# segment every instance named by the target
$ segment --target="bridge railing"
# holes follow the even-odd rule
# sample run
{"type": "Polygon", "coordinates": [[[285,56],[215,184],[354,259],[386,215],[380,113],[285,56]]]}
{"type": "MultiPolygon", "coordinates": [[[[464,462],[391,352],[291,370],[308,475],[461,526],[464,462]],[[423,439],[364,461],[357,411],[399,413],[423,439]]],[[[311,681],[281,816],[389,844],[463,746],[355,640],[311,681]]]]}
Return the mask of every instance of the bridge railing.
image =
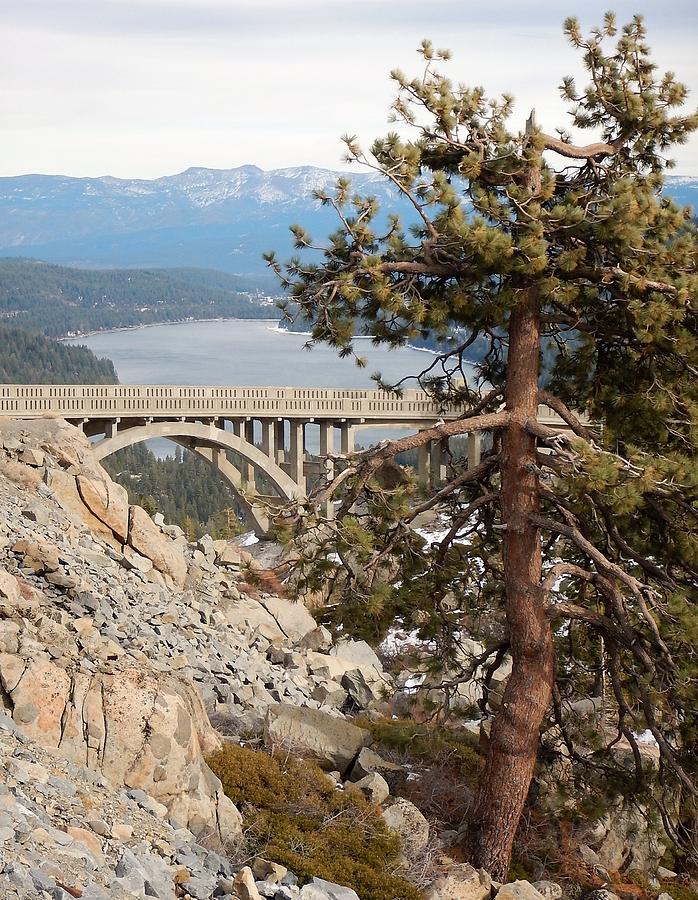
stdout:
{"type": "Polygon", "coordinates": [[[51,414],[72,418],[107,418],[114,417],[171,416],[240,417],[253,415],[258,418],[273,417],[302,418],[350,418],[411,420],[458,417],[457,408],[446,410],[433,402],[423,391],[406,390],[401,398],[380,390],[307,388],[141,385],[0,385],[0,415],[35,417],[51,414]]]}

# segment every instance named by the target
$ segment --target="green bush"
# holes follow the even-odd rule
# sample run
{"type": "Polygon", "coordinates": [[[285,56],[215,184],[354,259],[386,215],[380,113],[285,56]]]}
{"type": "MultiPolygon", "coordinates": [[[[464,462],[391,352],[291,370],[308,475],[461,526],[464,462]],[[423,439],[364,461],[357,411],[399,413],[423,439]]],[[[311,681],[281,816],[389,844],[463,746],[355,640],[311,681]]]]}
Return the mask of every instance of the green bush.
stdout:
{"type": "Polygon", "coordinates": [[[661,881],[661,891],[667,893],[675,900],[698,900],[698,892],[687,884],[677,881],[661,881]]]}
{"type": "Polygon", "coordinates": [[[336,789],[331,780],[314,764],[292,758],[274,757],[233,744],[228,744],[208,759],[209,765],[221,780],[225,793],[242,811],[250,854],[258,854],[287,866],[304,882],[315,876],[353,888],[363,900],[419,900],[420,892],[405,880],[392,874],[397,867],[400,850],[399,838],[387,828],[373,806],[355,793],[350,796],[336,789]]]}
{"type": "Polygon", "coordinates": [[[404,755],[412,761],[429,765],[435,763],[456,763],[463,773],[470,773],[475,782],[480,763],[479,754],[472,746],[470,737],[461,733],[456,729],[436,726],[403,719],[382,719],[374,720],[359,718],[355,723],[371,731],[374,742],[387,750],[404,755]]]}

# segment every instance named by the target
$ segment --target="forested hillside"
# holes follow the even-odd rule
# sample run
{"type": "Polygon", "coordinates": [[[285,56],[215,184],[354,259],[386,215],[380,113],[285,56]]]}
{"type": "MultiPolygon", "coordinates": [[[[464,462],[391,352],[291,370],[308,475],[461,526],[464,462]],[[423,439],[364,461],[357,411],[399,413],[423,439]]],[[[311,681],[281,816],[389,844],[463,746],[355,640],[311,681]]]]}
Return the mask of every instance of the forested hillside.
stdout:
{"type": "Polygon", "coordinates": [[[128,489],[131,501],[143,506],[150,512],[161,511],[168,522],[179,524],[191,539],[207,532],[215,538],[231,537],[242,530],[238,518],[238,504],[232,490],[210,464],[190,452],[177,448],[175,457],[157,458],[144,443],[118,451],[103,462],[112,477],[128,489]]]}
{"type": "Polygon", "coordinates": [[[99,359],[86,347],[67,345],[23,330],[13,325],[0,323],[0,383],[34,383],[38,384],[93,383],[103,384],[116,383],[117,379],[113,364],[110,359],[99,359]]]}
{"type": "Polygon", "coordinates": [[[68,268],[27,259],[2,259],[0,263],[0,319],[10,319],[13,324],[54,337],[98,330],[197,318],[239,317],[256,318],[276,314],[273,305],[264,305],[252,292],[254,286],[250,282],[222,273],[190,269],[164,271],[155,269],[121,269],[95,270],[68,268]]]}

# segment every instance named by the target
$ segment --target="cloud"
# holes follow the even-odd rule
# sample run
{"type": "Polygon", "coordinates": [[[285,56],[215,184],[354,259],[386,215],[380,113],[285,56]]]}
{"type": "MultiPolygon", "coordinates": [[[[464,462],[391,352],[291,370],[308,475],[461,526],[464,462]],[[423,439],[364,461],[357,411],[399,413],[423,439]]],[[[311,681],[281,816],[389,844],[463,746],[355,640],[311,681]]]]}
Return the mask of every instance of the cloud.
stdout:
{"type": "MultiPolygon", "coordinates": [[[[387,112],[393,92],[387,72],[396,65],[409,72],[418,69],[415,47],[426,35],[455,51],[449,72],[455,80],[484,85],[492,94],[513,89],[518,101],[516,121],[521,123],[533,106],[548,129],[567,124],[557,89],[561,76],[577,72],[577,55],[561,36],[561,18],[575,10],[551,1],[496,0],[488,4],[464,0],[270,0],[13,0],[0,13],[5,40],[0,82],[0,113],[4,126],[2,175],[36,171],[154,177],[193,165],[232,166],[251,161],[264,167],[309,163],[338,167],[343,152],[338,137],[345,131],[356,131],[365,143],[387,130],[387,112]]],[[[649,36],[660,67],[674,69],[694,90],[698,88],[698,68],[693,45],[698,12],[683,0],[666,0],[660,8],[648,3],[649,36]]],[[[698,174],[697,139],[679,151],[680,171],[698,174]]],[[[589,0],[582,7],[584,28],[599,22],[607,3],[589,0]]],[[[637,0],[615,3],[621,22],[636,11],[637,0]]]]}

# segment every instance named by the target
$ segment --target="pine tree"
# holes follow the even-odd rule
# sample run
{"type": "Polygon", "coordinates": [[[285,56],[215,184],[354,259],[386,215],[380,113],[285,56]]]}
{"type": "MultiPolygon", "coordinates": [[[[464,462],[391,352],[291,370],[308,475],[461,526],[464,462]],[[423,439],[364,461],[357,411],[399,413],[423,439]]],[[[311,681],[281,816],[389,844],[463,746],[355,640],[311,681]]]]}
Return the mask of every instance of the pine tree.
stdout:
{"type": "Polygon", "coordinates": [[[561,85],[575,130],[591,130],[599,140],[580,146],[563,130],[551,136],[531,116],[521,133],[510,130],[513,97],[489,99],[482,88],[456,86],[436,68],[451,55],[423,42],[424,73],[412,80],[397,70],[393,116],[412,140],[391,132],[365,154],[354,137],[346,137],[347,159],[373,168],[411,202],[414,221],[407,227],[395,216],[382,217],[373,198],[354,196],[347,178],[317,199],[336,210],[339,229],[318,246],[300,226],[293,230],[300,255],[284,266],[267,257],[313,335],[348,356],[356,332],[397,347],[416,337],[446,339],[455,328],[470,335],[418,376],[419,385],[441,403],[464,409],[459,419],[351,456],[333,481],[316,485],[300,520],[303,530],[314,529],[315,543],[305,540],[304,574],[310,584],[331,583],[344,599],[331,613],[378,638],[396,615],[412,616],[440,659],[452,660],[465,627],[486,618],[491,640],[475,664],[491,671],[508,651],[514,664],[497,714],[469,828],[468,857],[500,879],[506,878],[515,833],[533,777],[543,722],[555,720],[571,755],[603,774],[612,771],[614,746],[622,739],[631,748],[635,791],[649,778],[635,735],[648,727],[661,750],[659,807],[667,830],[684,852],[695,852],[698,681],[694,648],[698,627],[698,337],[696,229],[688,213],[660,194],[667,152],[698,127],[698,116],[680,114],[688,92],[670,73],[660,76],[651,60],[641,16],[619,30],[610,13],[586,38],[574,18],[565,22],[565,34],[581,55],[590,83],[581,90],[569,77],[561,85]],[[384,461],[433,441],[476,432],[491,434],[492,448],[472,470],[453,462],[447,484],[425,499],[410,479],[388,489],[379,476],[384,461]],[[561,713],[564,702],[596,692],[600,678],[608,688],[617,724],[594,754],[581,755],[561,713]],[[408,524],[437,503],[451,515],[445,538],[426,548],[408,524]],[[475,383],[463,384],[463,361],[476,340],[488,347],[475,383]],[[568,431],[543,427],[536,416],[541,403],[558,412],[568,431]],[[318,511],[329,497],[340,500],[336,522],[323,521],[318,511]]]}

